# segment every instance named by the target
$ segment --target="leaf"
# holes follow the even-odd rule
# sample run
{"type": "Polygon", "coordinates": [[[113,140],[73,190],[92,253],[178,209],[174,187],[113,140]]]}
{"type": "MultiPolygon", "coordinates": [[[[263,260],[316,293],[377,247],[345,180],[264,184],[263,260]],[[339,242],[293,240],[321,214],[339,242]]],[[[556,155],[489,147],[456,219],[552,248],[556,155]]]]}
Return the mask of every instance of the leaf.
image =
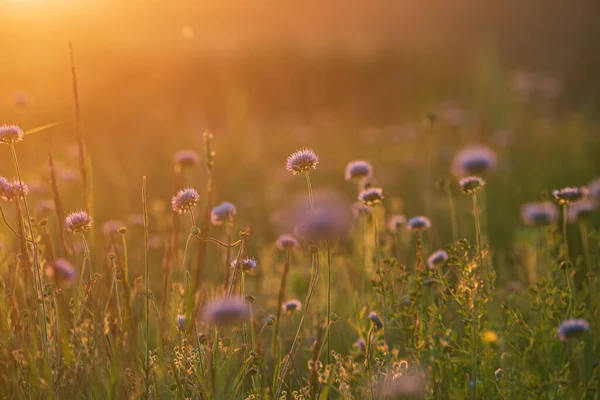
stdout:
{"type": "Polygon", "coordinates": [[[33,134],[36,133],[47,130],[54,127],[59,125],[65,122],[64,120],[44,125],[34,128],[24,131],[25,135],[33,134]]]}

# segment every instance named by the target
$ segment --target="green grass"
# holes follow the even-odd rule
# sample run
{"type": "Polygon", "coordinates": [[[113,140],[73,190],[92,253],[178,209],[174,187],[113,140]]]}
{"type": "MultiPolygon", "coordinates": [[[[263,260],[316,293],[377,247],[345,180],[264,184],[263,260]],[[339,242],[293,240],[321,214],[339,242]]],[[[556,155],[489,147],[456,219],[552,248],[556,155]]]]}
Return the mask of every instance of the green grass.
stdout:
{"type": "MultiPolygon", "coordinates": [[[[88,137],[89,162],[68,158],[62,135],[48,143],[54,159],[84,175],[88,187],[58,177],[57,186],[44,192],[32,191],[26,196],[30,214],[19,211],[24,199],[2,201],[0,269],[0,398],[150,398],[257,399],[282,398],[593,399],[600,398],[599,345],[600,234],[597,215],[562,228],[561,221],[541,229],[523,225],[519,209],[524,202],[552,199],[551,189],[589,184],[597,175],[598,124],[581,113],[559,111],[552,100],[536,97],[530,102],[520,101],[496,67],[481,71],[478,93],[464,109],[465,120],[454,126],[439,111],[424,119],[436,106],[411,118],[418,123],[399,128],[411,120],[377,124],[340,111],[321,118],[307,118],[301,130],[296,120],[237,118],[215,135],[178,134],[190,128],[165,126],[166,134],[137,144],[135,135],[88,137]],[[356,184],[344,181],[344,167],[354,159],[369,160],[385,197],[368,215],[350,221],[345,233],[301,241],[301,246],[288,252],[274,246],[278,234],[294,232],[294,208],[318,209],[335,196],[334,211],[345,215],[358,197],[356,184]],[[495,150],[499,164],[484,176],[486,184],[476,195],[463,194],[450,169],[453,156],[468,144],[486,144],[495,150]],[[59,235],[58,213],[36,211],[36,204],[49,196],[67,212],[88,208],[95,222],[84,243],[78,233],[59,235]],[[246,298],[250,317],[221,327],[208,324],[203,309],[209,302],[229,294],[246,298]],[[305,145],[321,157],[308,182],[284,169],[287,155],[305,145]],[[393,214],[426,215],[433,225],[424,232],[389,233],[386,223],[393,214]],[[177,189],[190,186],[199,191],[201,200],[191,213],[175,214],[168,203],[177,189]],[[587,319],[591,328],[579,338],[559,341],[558,324],[570,317],[587,319]],[[47,274],[46,265],[61,257],[68,259],[78,272],[74,282],[47,274]],[[223,201],[235,203],[237,211],[228,224],[210,225],[210,209],[223,201]],[[182,168],[173,165],[172,154],[185,146],[202,155],[200,163],[182,168]],[[426,268],[426,258],[438,248],[448,251],[449,261],[435,269],[426,268]],[[276,317],[278,304],[296,298],[302,301],[302,310],[276,317]],[[245,256],[257,258],[255,274],[234,269],[245,256]],[[103,232],[102,223],[120,217],[126,230],[103,232]],[[372,310],[385,324],[381,330],[367,317],[372,310]],[[279,294],[284,267],[289,268],[282,299],[279,294]],[[186,317],[184,325],[177,326],[178,314],[186,317]],[[143,222],[129,217],[143,212],[143,222]]],[[[33,161],[50,131],[28,135],[15,147],[25,183],[40,179],[50,186],[46,171],[33,161]]],[[[7,163],[3,175],[14,178],[18,173],[7,163]]],[[[11,158],[9,146],[2,145],[2,154],[11,158]]],[[[312,210],[300,222],[311,221],[312,210]]]]}

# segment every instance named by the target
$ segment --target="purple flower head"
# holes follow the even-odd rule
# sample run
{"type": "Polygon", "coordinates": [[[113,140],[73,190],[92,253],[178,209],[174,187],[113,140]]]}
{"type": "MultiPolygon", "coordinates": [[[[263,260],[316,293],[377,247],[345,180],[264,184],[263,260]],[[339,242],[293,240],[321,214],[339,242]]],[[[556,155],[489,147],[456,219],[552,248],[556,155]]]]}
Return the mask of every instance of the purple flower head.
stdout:
{"type": "Polygon", "coordinates": [[[562,322],[558,328],[558,336],[561,341],[566,341],[570,339],[578,339],[582,337],[585,332],[589,330],[590,324],[584,319],[569,319],[562,322]]]}
{"type": "Polygon", "coordinates": [[[71,233],[86,232],[90,228],[92,224],[92,220],[88,213],[84,211],[76,211],[68,214],[65,220],[66,229],[71,233]]]}
{"type": "Polygon", "coordinates": [[[191,167],[199,163],[201,157],[196,152],[192,150],[187,149],[185,150],[181,150],[175,153],[174,160],[175,164],[183,168],[191,167]]]}
{"type": "Polygon", "coordinates": [[[495,153],[491,148],[482,146],[471,146],[463,149],[456,154],[452,162],[452,173],[457,177],[463,177],[472,175],[479,176],[485,175],[489,171],[495,168],[497,161],[497,157],[495,153]]]}
{"type": "Polygon", "coordinates": [[[417,217],[413,217],[407,222],[407,227],[409,231],[417,232],[421,232],[426,230],[430,228],[431,227],[431,223],[429,219],[427,217],[423,216],[415,216],[417,217]]]}
{"type": "Polygon", "coordinates": [[[363,179],[368,178],[372,175],[373,169],[370,163],[366,161],[362,160],[355,160],[347,164],[345,171],[345,179],[349,181],[351,180],[355,181],[359,181],[363,179]]]}
{"type": "Polygon", "coordinates": [[[16,125],[8,125],[0,125],[0,143],[9,144],[13,144],[22,141],[24,136],[24,132],[21,128],[16,125]]]}
{"type": "Polygon", "coordinates": [[[228,202],[223,202],[217,206],[212,209],[211,216],[211,221],[213,225],[220,225],[232,218],[236,215],[236,207],[232,203],[228,202]]]}
{"type": "Polygon", "coordinates": [[[313,169],[316,169],[319,159],[315,152],[309,149],[302,149],[293,153],[287,158],[286,165],[286,169],[296,175],[309,172],[313,169]]]}
{"type": "Polygon", "coordinates": [[[392,233],[397,233],[401,227],[407,223],[407,218],[403,215],[392,215],[388,221],[388,230],[392,233]]]}
{"type": "Polygon", "coordinates": [[[178,214],[182,214],[190,210],[199,203],[200,197],[198,193],[195,189],[191,188],[186,188],[179,191],[172,199],[171,203],[173,211],[177,212],[178,214]]]}
{"type": "Polygon", "coordinates": [[[288,250],[299,247],[299,243],[298,241],[293,235],[289,234],[283,234],[278,237],[278,238],[276,242],[276,245],[279,250],[288,250]]]}
{"type": "Polygon", "coordinates": [[[222,325],[240,322],[247,320],[250,316],[250,310],[248,305],[243,298],[233,297],[231,298],[220,298],[211,300],[204,308],[203,317],[208,324],[222,325]]]}
{"type": "Polygon", "coordinates": [[[537,226],[546,226],[554,224],[558,220],[559,214],[558,208],[555,204],[548,202],[532,202],[521,205],[521,216],[523,221],[526,225],[537,226]]]}

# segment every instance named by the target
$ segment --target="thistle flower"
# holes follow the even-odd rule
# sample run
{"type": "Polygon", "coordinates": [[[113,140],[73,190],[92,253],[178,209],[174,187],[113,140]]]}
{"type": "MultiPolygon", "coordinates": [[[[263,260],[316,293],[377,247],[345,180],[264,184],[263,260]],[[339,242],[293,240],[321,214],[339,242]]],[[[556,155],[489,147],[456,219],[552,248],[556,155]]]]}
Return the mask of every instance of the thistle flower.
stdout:
{"type": "Polygon", "coordinates": [[[297,239],[292,235],[288,234],[281,234],[276,241],[276,245],[279,250],[287,250],[299,247],[299,243],[297,239]]]}
{"type": "MultiPolygon", "coordinates": [[[[257,266],[256,260],[253,258],[247,258],[249,257],[242,259],[239,264],[242,271],[247,272],[252,272],[256,270],[257,266]]],[[[234,267],[238,261],[234,261],[233,263],[234,267]]]]}
{"type": "Polygon", "coordinates": [[[52,279],[53,278],[58,279],[64,281],[70,282],[74,280],[76,276],[76,270],[74,266],[67,260],[63,258],[58,258],[47,264],[45,270],[47,276],[52,279]]]}
{"type": "Polygon", "coordinates": [[[471,146],[463,149],[456,154],[452,162],[452,173],[457,177],[463,177],[473,175],[482,175],[496,167],[497,157],[495,153],[491,148],[482,146],[471,146]]]}
{"type": "Polygon", "coordinates": [[[178,214],[182,214],[186,212],[186,211],[190,211],[192,207],[196,206],[200,198],[198,193],[195,189],[191,188],[186,188],[179,191],[172,199],[171,203],[173,211],[177,212],[178,214]]]}
{"type": "Polygon", "coordinates": [[[368,316],[368,317],[371,321],[377,330],[382,329],[383,327],[383,323],[380,318],[379,318],[375,312],[370,312],[368,316]]]}
{"type": "Polygon", "coordinates": [[[217,206],[212,209],[211,214],[211,221],[213,225],[220,225],[232,218],[236,215],[236,208],[232,203],[228,202],[223,202],[217,206]]]}
{"type": "Polygon", "coordinates": [[[407,221],[405,216],[403,215],[392,215],[388,221],[388,230],[392,233],[397,233],[402,226],[406,224],[407,221]]]}
{"type": "Polygon", "coordinates": [[[361,216],[368,216],[372,215],[373,209],[372,211],[372,207],[360,202],[357,202],[353,204],[352,209],[352,213],[354,217],[354,218],[358,218],[361,216]]]}
{"type": "Polygon", "coordinates": [[[408,230],[411,231],[416,232],[420,232],[425,231],[431,227],[431,223],[429,219],[427,217],[423,216],[415,216],[417,217],[413,217],[408,221],[407,226],[408,230]]]}
{"type": "Polygon", "coordinates": [[[286,163],[286,169],[296,175],[303,173],[307,173],[311,171],[309,170],[316,169],[319,159],[315,152],[309,149],[301,149],[288,156],[286,163]]]}
{"type": "Polygon", "coordinates": [[[570,339],[578,339],[582,337],[585,332],[589,330],[590,326],[588,322],[584,319],[569,319],[562,322],[558,328],[558,336],[561,341],[566,341],[570,339]]]}
{"type": "Polygon", "coordinates": [[[185,328],[186,323],[187,319],[185,315],[179,314],[176,318],[176,322],[177,328],[179,331],[183,331],[185,328]]]}
{"type": "Polygon", "coordinates": [[[182,168],[191,167],[199,163],[200,161],[200,156],[195,151],[191,150],[181,150],[175,153],[174,160],[175,164],[182,168]]]}
{"type": "Polygon", "coordinates": [[[365,189],[359,194],[358,199],[368,206],[373,206],[380,203],[384,198],[381,188],[377,187],[370,187],[372,188],[365,189]]]}
{"type": "Polygon", "coordinates": [[[577,201],[587,198],[587,188],[581,187],[566,187],[561,189],[553,190],[552,194],[557,203],[561,205],[570,204],[577,201]]]}
{"type": "Polygon", "coordinates": [[[102,227],[103,233],[108,236],[112,234],[114,234],[118,233],[120,228],[124,226],[124,224],[119,220],[110,220],[106,222],[105,222],[102,227]]]}
{"type": "Polygon", "coordinates": [[[71,233],[87,232],[91,226],[93,221],[89,215],[86,211],[76,211],[68,214],[65,220],[66,229],[71,233]]]}
{"type": "Polygon", "coordinates": [[[448,261],[449,257],[448,253],[444,250],[441,249],[436,251],[429,256],[427,260],[427,264],[429,268],[430,269],[434,269],[442,266],[448,261]]]}
{"type": "Polygon", "coordinates": [[[355,160],[347,164],[345,171],[345,179],[349,181],[351,180],[355,181],[359,181],[366,178],[370,177],[372,174],[372,167],[370,163],[366,161],[362,160],[355,160]]]}
{"type": "Polygon", "coordinates": [[[295,299],[291,299],[286,302],[282,305],[283,311],[284,311],[289,314],[291,314],[297,311],[301,311],[302,304],[299,300],[295,299]]]}
{"type": "Polygon", "coordinates": [[[17,180],[10,181],[3,177],[0,177],[0,198],[6,201],[10,201],[18,199],[23,198],[23,194],[26,195],[30,192],[27,185],[23,183],[21,188],[21,183],[17,180]]]}
{"type": "Polygon", "coordinates": [[[231,298],[220,298],[211,300],[204,308],[203,319],[209,324],[222,325],[235,323],[244,321],[248,319],[250,315],[250,311],[248,306],[244,299],[239,297],[233,297],[231,298]]]}
{"type": "Polygon", "coordinates": [[[525,224],[533,226],[546,226],[551,225],[557,222],[559,215],[559,210],[555,204],[548,202],[530,202],[521,206],[521,216],[525,224]]]}
{"type": "Polygon", "coordinates": [[[19,126],[15,125],[7,125],[5,124],[0,126],[0,143],[9,144],[13,144],[22,141],[24,136],[24,132],[19,126]]]}
{"type": "Polygon", "coordinates": [[[574,202],[568,206],[567,219],[569,223],[576,223],[583,220],[588,219],[592,213],[596,211],[598,206],[597,203],[589,199],[585,199],[574,202]]]}
{"type": "Polygon", "coordinates": [[[481,178],[477,176],[469,176],[459,180],[459,184],[462,191],[466,194],[471,195],[478,192],[485,184],[485,181],[481,178]]]}

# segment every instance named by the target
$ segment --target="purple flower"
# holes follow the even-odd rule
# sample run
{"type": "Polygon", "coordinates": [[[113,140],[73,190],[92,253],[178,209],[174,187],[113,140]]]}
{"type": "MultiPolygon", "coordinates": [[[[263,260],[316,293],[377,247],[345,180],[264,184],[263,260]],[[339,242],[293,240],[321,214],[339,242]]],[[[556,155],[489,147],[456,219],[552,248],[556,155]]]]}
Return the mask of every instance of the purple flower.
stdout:
{"type": "Polygon", "coordinates": [[[588,322],[584,319],[569,319],[562,322],[558,328],[558,336],[561,341],[566,341],[569,339],[578,339],[582,337],[585,332],[589,330],[590,326],[588,322]]]}
{"type": "Polygon", "coordinates": [[[179,191],[172,199],[171,203],[173,211],[177,212],[178,214],[182,214],[188,211],[192,208],[197,205],[200,199],[198,192],[192,188],[186,188],[179,191]]]}
{"type": "Polygon", "coordinates": [[[0,125],[0,143],[13,144],[22,141],[24,136],[24,132],[21,128],[16,125],[8,125],[0,125]]]}
{"type": "Polygon", "coordinates": [[[497,163],[497,157],[495,153],[491,148],[482,146],[471,146],[463,149],[456,154],[452,162],[452,173],[458,177],[463,177],[473,175],[480,176],[493,169],[497,163]]]}
{"type": "Polygon", "coordinates": [[[194,150],[182,150],[175,153],[174,160],[175,164],[176,164],[183,168],[191,167],[199,163],[200,159],[199,155],[194,150]]]}
{"type": "Polygon", "coordinates": [[[303,173],[307,173],[311,171],[309,170],[316,169],[319,159],[315,152],[309,149],[302,149],[293,153],[287,158],[286,165],[286,169],[291,172],[295,175],[303,173]]]}
{"type": "Polygon", "coordinates": [[[400,227],[406,224],[407,220],[405,216],[403,215],[392,215],[388,221],[388,230],[392,233],[396,233],[399,231],[400,227]]]}
{"type": "Polygon", "coordinates": [[[530,202],[521,206],[521,216],[525,224],[533,226],[546,226],[554,224],[558,220],[559,214],[559,210],[555,204],[548,202],[530,202]]]}
{"type": "Polygon", "coordinates": [[[278,237],[278,238],[276,242],[276,245],[279,250],[287,250],[299,247],[299,243],[297,239],[292,235],[288,234],[283,234],[278,237]]]}
{"type": "Polygon", "coordinates": [[[65,220],[66,228],[69,232],[74,233],[83,232],[88,231],[92,224],[92,220],[88,213],[84,211],[76,211],[68,214],[65,220]]]}
{"type": "Polygon", "coordinates": [[[345,171],[345,180],[351,180],[358,181],[367,178],[371,176],[373,171],[371,164],[369,162],[362,160],[355,160],[347,164],[345,171]]]}
{"type": "Polygon", "coordinates": [[[230,298],[220,298],[211,300],[204,308],[203,319],[210,324],[222,325],[240,322],[247,320],[250,316],[250,310],[244,299],[235,297],[230,298]]]}
{"type": "Polygon", "coordinates": [[[232,218],[236,215],[236,207],[232,203],[228,202],[223,202],[217,206],[212,209],[211,216],[211,221],[213,225],[220,225],[232,218]]]}
{"type": "Polygon", "coordinates": [[[429,219],[427,217],[423,216],[415,216],[417,217],[413,217],[408,221],[407,226],[408,230],[415,232],[421,232],[426,230],[430,228],[431,227],[431,223],[429,219]]]}

